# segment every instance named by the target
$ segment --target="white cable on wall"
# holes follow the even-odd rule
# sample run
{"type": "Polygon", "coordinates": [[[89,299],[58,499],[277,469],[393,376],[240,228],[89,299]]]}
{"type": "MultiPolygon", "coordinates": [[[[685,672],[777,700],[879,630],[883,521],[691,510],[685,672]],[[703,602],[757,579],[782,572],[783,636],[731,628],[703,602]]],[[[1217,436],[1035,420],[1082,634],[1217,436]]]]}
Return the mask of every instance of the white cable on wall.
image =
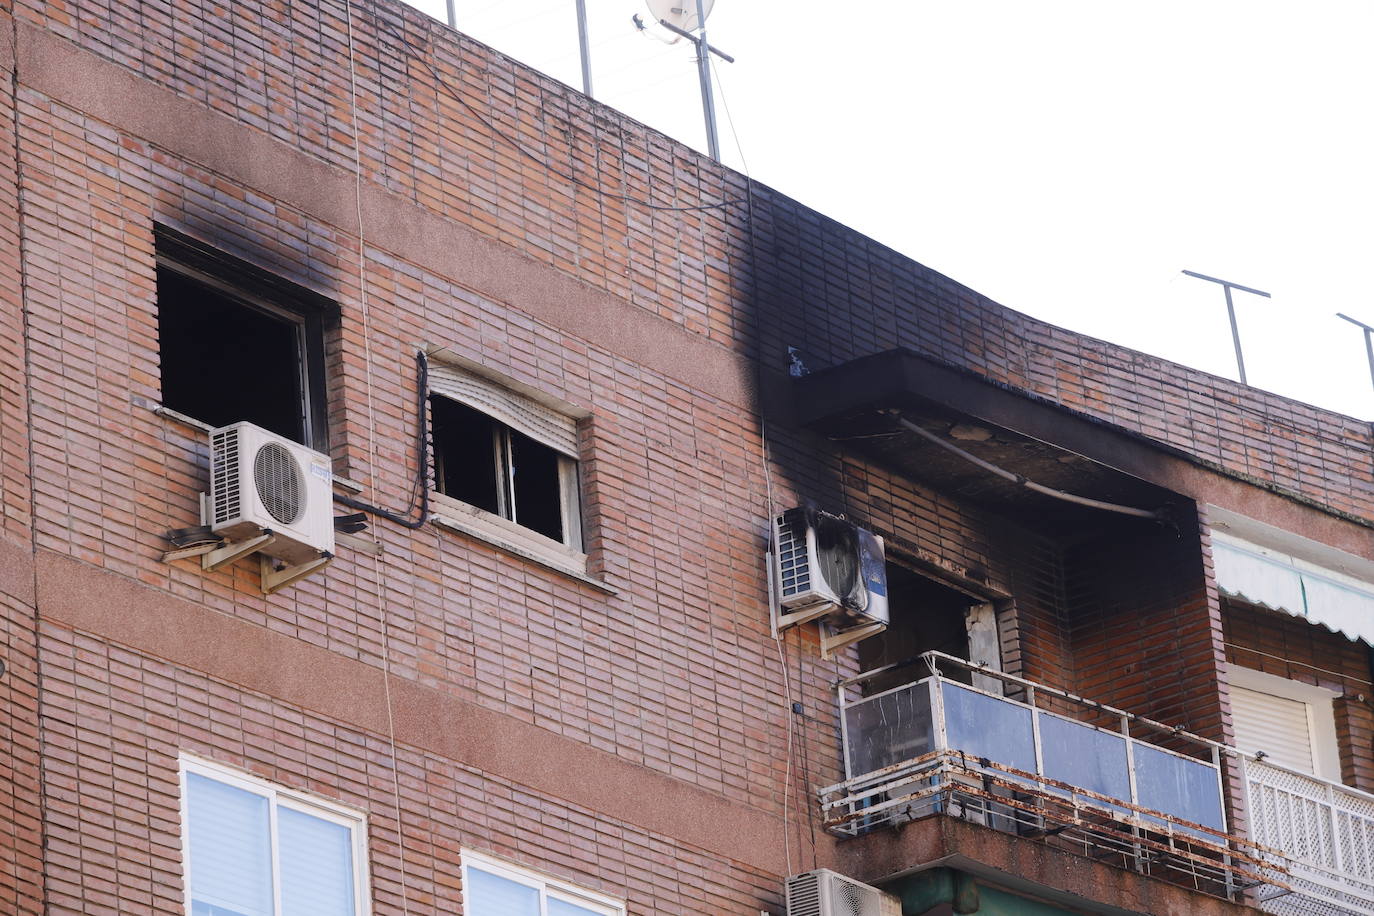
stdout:
{"type": "MultiPolygon", "coordinates": [[[[372,359],[366,275],[366,249],[362,200],[361,145],[352,0],[345,0],[350,88],[350,115],[352,127],[355,181],[355,212],[358,236],[358,274],[360,313],[364,348],[364,377],[368,418],[368,444],[369,480],[374,500],[378,500],[376,481],[377,467],[375,410],[372,380],[372,359]]],[[[398,771],[398,755],[391,688],[389,632],[386,607],[382,594],[384,582],[380,555],[373,554],[373,562],[379,623],[381,628],[383,680],[396,819],[397,847],[401,885],[401,910],[408,916],[408,870],[405,855],[404,827],[398,771]]]]}

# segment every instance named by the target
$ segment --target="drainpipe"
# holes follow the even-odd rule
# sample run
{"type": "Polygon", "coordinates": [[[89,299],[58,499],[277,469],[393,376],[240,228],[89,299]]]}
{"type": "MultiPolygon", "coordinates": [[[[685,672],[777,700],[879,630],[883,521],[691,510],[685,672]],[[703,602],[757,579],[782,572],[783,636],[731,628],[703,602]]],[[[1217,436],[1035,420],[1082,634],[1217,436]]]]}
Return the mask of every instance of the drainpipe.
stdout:
{"type": "Polygon", "coordinates": [[[950,905],[955,914],[977,914],[980,909],[979,892],[972,876],[954,869],[938,867],[913,874],[885,888],[887,892],[900,898],[903,916],[922,916],[930,910],[943,904],[950,905]]]}

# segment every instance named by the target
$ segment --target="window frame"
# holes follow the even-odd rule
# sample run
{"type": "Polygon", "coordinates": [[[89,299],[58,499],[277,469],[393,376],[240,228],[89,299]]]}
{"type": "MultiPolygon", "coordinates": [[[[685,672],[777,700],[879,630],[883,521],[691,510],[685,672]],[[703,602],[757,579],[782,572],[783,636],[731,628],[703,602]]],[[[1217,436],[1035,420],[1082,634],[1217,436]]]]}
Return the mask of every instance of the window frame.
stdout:
{"type": "Polygon", "coordinates": [[[1307,709],[1308,732],[1307,738],[1313,761],[1313,772],[1307,775],[1334,783],[1341,784],[1340,742],[1335,722],[1334,700],[1341,695],[1326,688],[1304,683],[1231,663],[1227,663],[1227,682],[1232,686],[1303,704],[1307,709]]]}
{"type": "Polygon", "coordinates": [[[449,352],[432,350],[431,380],[426,398],[431,432],[429,464],[427,470],[435,523],[484,540],[502,549],[581,578],[586,576],[588,557],[586,553],[587,528],[581,468],[585,460],[579,447],[576,455],[551,445],[546,437],[512,422],[509,414],[484,408],[480,402],[458,397],[435,384],[434,375],[444,371],[484,389],[497,390],[512,403],[524,402],[531,410],[558,416],[571,436],[590,413],[449,352]],[[441,457],[433,437],[433,399],[441,398],[487,417],[493,428],[491,450],[498,490],[498,514],[440,492],[441,457]],[[551,451],[557,459],[559,512],[565,539],[557,541],[505,515],[518,515],[518,494],[514,489],[517,470],[512,459],[512,433],[518,433],[551,451]],[[517,502],[512,512],[511,501],[517,502]]]}
{"type": "Polygon", "coordinates": [[[434,487],[432,493],[448,506],[457,507],[502,525],[502,530],[535,540],[537,544],[576,556],[584,554],[583,545],[579,461],[536,440],[531,440],[553,452],[557,462],[560,519],[566,539],[559,541],[548,537],[520,523],[515,484],[516,473],[511,434],[523,432],[492,416],[440,392],[430,390],[427,400],[440,397],[467,407],[487,417],[492,423],[492,458],[498,484],[497,500],[499,512],[493,513],[443,493],[438,488],[442,478],[441,457],[436,449],[431,456],[431,469],[434,487]],[[518,532],[511,532],[508,526],[513,526],[518,532]]]}
{"type": "MultiPolygon", "coordinates": [[[[338,324],[340,316],[338,304],[324,296],[244,260],[161,224],[154,224],[156,269],[174,273],[246,308],[289,323],[295,328],[299,357],[297,365],[301,395],[300,412],[304,445],[322,453],[329,452],[325,335],[327,331],[338,324]]],[[[190,419],[203,424],[204,419],[191,414],[190,419]]],[[[166,399],[159,380],[159,399],[166,399]]],[[[161,298],[159,294],[158,317],[161,321],[161,298]]],[[[159,335],[159,357],[163,345],[159,335]]]]}
{"type": "Polygon", "coordinates": [[[193,913],[188,775],[195,774],[268,799],[268,816],[273,906],[273,916],[281,916],[280,862],[277,812],[280,806],[349,828],[353,863],[354,916],[370,916],[372,911],[367,853],[367,818],[365,813],[332,801],[280,786],[269,781],[216,762],[182,753],[178,760],[178,781],[180,796],[180,822],[182,857],[183,899],[187,916],[193,913]]]}
{"type": "Polygon", "coordinates": [[[568,882],[553,878],[515,863],[467,848],[460,848],[463,912],[475,916],[469,901],[469,869],[473,868],[540,891],[540,916],[547,916],[547,901],[553,899],[586,909],[600,916],[626,916],[627,906],[618,899],[584,889],[568,882]]]}

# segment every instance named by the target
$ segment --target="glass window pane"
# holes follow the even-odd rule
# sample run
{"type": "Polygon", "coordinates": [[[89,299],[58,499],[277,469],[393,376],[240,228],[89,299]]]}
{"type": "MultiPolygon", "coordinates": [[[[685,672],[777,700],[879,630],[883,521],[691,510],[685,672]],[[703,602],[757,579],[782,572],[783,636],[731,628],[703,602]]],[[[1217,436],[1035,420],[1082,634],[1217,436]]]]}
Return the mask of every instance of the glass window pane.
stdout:
{"type": "Polygon", "coordinates": [[[469,866],[467,873],[468,886],[466,890],[467,916],[540,916],[540,892],[538,888],[528,886],[469,866]]]}
{"type": "Polygon", "coordinates": [[[547,901],[547,916],[603,916],[604,911],[589,909],[563,900],[550,897],[547,901]]]}
{"type": "Polygon", "coordinates": [[[929,684],[922,682],[881,695],[857,701],[845,709],[845,724],[851,776],[863,775],[887,766],[924,755],[933,749],[933,736],[929,684]]]}
{"type": "Polygon", "coordinates": [[[194,913],[209,916],[271,916],[273,907],[268,799],[264,797],[194,773],[187,773],[189,854],[191,893],[194,913]]]}
{"type": "Polygon", "coordinates": [[[1137,740],[1134,746],[1138,800],[1141,806],[1162,812],[1218,830],[1222,829],[1223,817],[1217,770],[1208,763],[1171,754],[1137,740]]]}
{"type": "Polygon", "coordinates": [[[1033,730],[1030,709],[944,681],[942,685],[946,722],[946,734],[949,749],[963,752],[972,757],[982,757],[1027,772],[1035,772],[1036,764],[1033,730]]]}
{"type": "Polygon", "coordinates": [[[1042,757],[1045,775],[1071,785],[1124,801],[1130,801],[1130,780],[1124,736],[1101,731],[1087,724],[1069,721],[1052,715],[1040,714],[1040,726],[1042,757]]]}
{"type": "Polygon", "coordinates": [[[348,827],[279,805],[277,813],[282,916],[354,916],[355,911],[352,844],[352,832],[348,827]]]}

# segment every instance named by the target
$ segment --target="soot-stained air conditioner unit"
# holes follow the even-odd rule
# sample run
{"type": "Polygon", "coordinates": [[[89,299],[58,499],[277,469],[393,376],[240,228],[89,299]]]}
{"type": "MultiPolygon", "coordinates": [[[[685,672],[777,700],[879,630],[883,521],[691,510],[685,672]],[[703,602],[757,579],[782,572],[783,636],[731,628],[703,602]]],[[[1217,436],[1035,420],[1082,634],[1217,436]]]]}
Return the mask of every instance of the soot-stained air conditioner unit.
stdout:
{"type": "Polygon", "coordinates": [[[774,519],[771,570],[778,628],[785,628],[821,618],[834,633],[822,644],[827,652],[884,630],[889,620],[883,539],[849,521],[808,505],[783,512],[774,519]]]}

